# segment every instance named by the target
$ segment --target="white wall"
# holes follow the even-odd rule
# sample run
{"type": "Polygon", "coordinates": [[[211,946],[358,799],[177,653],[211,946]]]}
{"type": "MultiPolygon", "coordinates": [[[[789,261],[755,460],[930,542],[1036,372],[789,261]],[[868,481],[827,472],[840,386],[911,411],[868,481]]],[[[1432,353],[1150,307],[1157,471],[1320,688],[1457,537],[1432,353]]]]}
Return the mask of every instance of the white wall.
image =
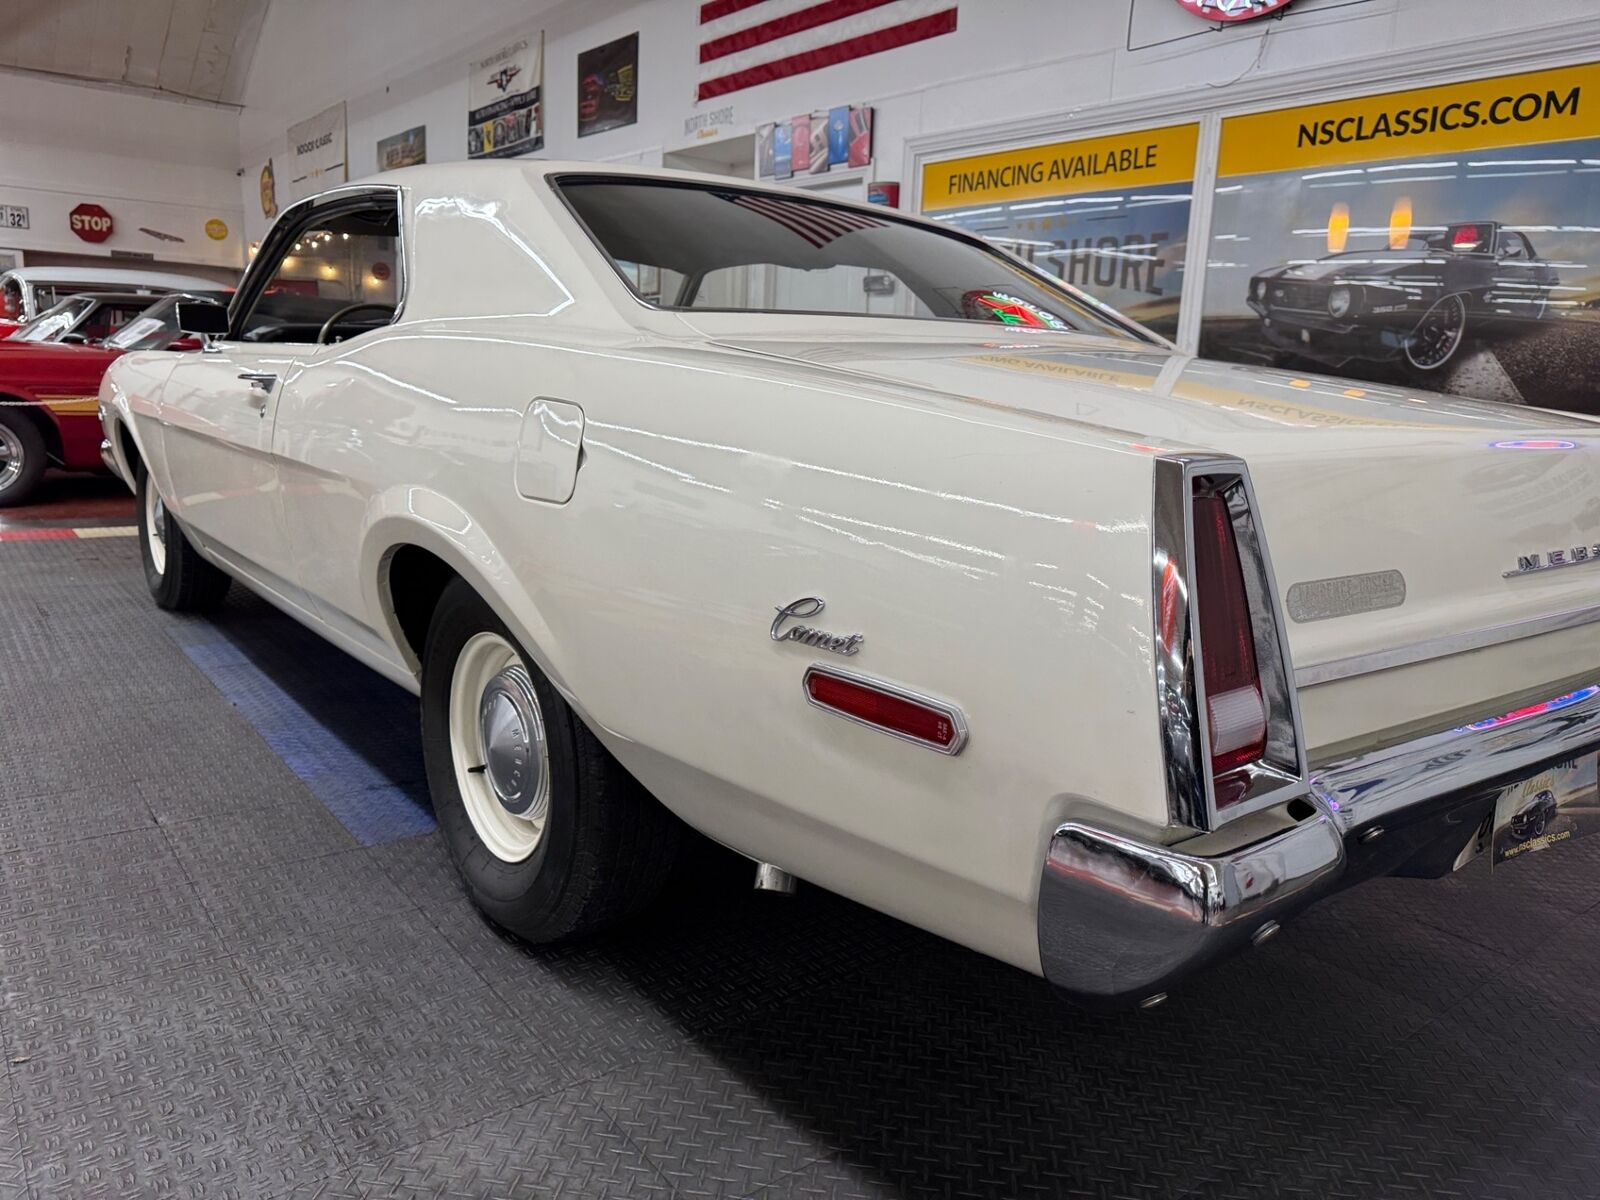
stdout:
{"type": "Polygon", "coordinates": [[[113,249],[154,254],[159,261],[237,267],[242,260],[242,209],[237,178],[238,116],[232,109],[162,99],[14,73],[0,73],[0,204],[26,206],[30,211],[29,230],[0,229],[0,247],[105,257],[113,249]],[[96,245],[79,239],[69,228],[68,213],[82,201],[98,203],[113,215],[114,231],[110,240],[96,245]],[[221,240],[207,236],[206,223],[215,217],[229,228],[221,240]],[[139,231],[141,226],[184,239],[170,242],[139,231]]]}
{"type": "Polygon", "coordinates": [[[1539,27],[1568,28],[1592,38],[1600,11],[1595,0],[1551,0],[1517,6],[1500,0],[1296,0],[1284,16],[1218,31],[1167,0],[961,0],[957,33],[698,104],[694,103],[699,0],[453,0],[347,0],[336,6],[309,0],[275,0],[262,31],[239,125],[248,235],[258,238],[266,225],[256,201],[255,174],[268,156],[283,153],[285,127],[343,98],[349,105],[349,159],[352,178],[376,171],[376,139],[425,123],[430,162],[465,158],[466,63],[505,36],[546,30],[545,157],[659,162],[661,153],[696,143],[684,121],[698,113],[732,106],[733,118],[715,136],[746,134],[764,122],[839,103],[868,103],[877,107],[874,179],[902,179],[907,139],[1037,115],[1069,129],[1075,109],[1182,95],[1198,112],[1227,102],[1230,87],[1277,78],[1286,92],[1317,85],[1320,72],[1405,49],[1420,69],[1430,56],[1460,39],[1539,27]],[[636,30],[640,33],[640,123],[583,139],[576,138],[576,56],[580,51],[636,30]]]}

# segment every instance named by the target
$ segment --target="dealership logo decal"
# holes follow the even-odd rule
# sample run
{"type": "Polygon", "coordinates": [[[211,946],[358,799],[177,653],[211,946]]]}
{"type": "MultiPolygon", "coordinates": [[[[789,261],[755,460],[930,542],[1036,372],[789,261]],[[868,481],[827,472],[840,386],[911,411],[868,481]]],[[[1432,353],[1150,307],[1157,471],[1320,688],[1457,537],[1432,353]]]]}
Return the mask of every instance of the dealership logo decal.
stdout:
{"type": "Polygon", "coordinates": [[[521,74],[521,66],[512,64],[501,68],[493,74],[486,80],[486,84],[494,87],[503,93],[507,92],[514,79],[521,74]]]}
{"type": "Polygon", "coordinates": [[[1192,13],[1209,20],[1236,22],[1269,15],[1286,7],[1291,0],[1177,0],[1180,6],[1192,13]]]}

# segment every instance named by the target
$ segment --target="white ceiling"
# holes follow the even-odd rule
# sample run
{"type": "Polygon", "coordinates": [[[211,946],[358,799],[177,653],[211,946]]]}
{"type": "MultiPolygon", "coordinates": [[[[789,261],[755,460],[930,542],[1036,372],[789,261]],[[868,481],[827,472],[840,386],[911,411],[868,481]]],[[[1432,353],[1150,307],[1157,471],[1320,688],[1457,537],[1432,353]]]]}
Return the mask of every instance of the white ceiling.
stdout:
{"type": "Polygon", "coordinates": [[[240,104],[246,75],[269,0],[47,0],[0,0],[0,68],[36,72],[230,104],[240,104]]]}

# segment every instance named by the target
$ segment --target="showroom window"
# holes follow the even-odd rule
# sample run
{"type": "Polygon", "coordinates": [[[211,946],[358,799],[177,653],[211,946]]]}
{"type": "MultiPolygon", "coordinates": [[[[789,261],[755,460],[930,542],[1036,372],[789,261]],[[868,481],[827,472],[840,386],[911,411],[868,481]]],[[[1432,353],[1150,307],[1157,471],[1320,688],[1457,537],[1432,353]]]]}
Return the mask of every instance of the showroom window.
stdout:
{"type": "Polygon", "coordinates": [[[923,214],[971,231],[1077,287],[1169,338],[1177,334],[1199,126],[1188,125],[1072,141],[931,163],[924,167],[921,194],[923,214]]]}
{"type": "Polygon", "coordinates": [[[1206,356],[1336,373],[1364,380],[1431,388],[1485,398],[1592,412],[1600,409],[1600,109],[1583,91],[1600,86],[1597,68],[1579,67],[1347,100],[1223,120],[1200,345],[1206,356]]]}

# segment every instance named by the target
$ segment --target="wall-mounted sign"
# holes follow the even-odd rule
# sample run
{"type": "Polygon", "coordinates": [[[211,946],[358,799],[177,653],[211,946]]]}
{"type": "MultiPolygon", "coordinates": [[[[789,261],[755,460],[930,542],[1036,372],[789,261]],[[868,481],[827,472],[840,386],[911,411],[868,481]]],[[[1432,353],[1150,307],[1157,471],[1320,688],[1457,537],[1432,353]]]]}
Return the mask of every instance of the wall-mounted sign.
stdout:
{"type": "Polygon", "coordinates": [[[1268,15],[1286,7],[1290,0],[1176,0],[1181,7],[1208,20],[1235,22],[1268,15]]]}
{"type": "Polygon", "coordinates": [[[376,145],[378,171],[385,171],[423,164],[426,160],[426,126],[417,126],[391,136],[379,139],[376,145]]]}
{"type": "Polygon", "coordinates": [[[1588,368],[1600,333],[1600,63],[1329,102],[1223,120],[1201,335],[1201,351],[1212,357],[1327,371],[1378,383],[1600,413],[1600,381],[1588,368]]]}
{"type": "Polygon", "coordinates": [[[278,209],[273,160],[269,158],[261,170],[259,181],[260,204],[263,216],[270,221],[278,215],[278,209]]]}
{"type": "Polygon", "coordinates": [[[371,267],[371,273],[374,279],[381,282],[386,281],[391,277],[392,269],[388,263],[380,260],[373,263],[371,267]]]}
{"type": "Polygon", "coordinates": [[[729,105],[695,114],[684,120],[684,138],[693,138],[698,141],[718,136],[724,131],[731,128],[735,122],[735,106],[729,105]]]}
{"type": "Polygon", "coordinates": [[[922,210],[977,234],[1127,313],[1169,337],[1176,334],[1199,132],[1198,125],[1189,124],[1004,151],[928,164],[922,169],[922,210]]]}
{"type": "Polygon", "coordinates": [[[884,205],[890,207],[898,207],[900,202],[900,184],[896,182],[885,182],[873,182],[868,185],[867,196],[867,203],[884,205]]]}
{"type": "Polygon", "coordinates": [[[72,209],[69,215],[69,228],[79,239],[93,243],[103,243],[113,234],[114,222],[111,214],[100,205],[86,202],[78,205],[72,209]]]}
{"type": "Polygon", "coordinates": [[[788,178],[798,174],[823,174],[835,167],[864,167],[872,163],[873,108],[865,106],[840,105],[829,109],[800,114],[786,120],[762,125],[757,132],[757,158],[758,176],[768,178],[788,178]]]}
{"type": "Polygon", "coordinates": [[[28,206],[16,205],[0,205],[0,227],[8,229],[20,229],[25,230],[30,228],[30,212],[28,206]]]}
{"type": "Polygon", "coordinates": [[[227,224],[221,218],[211,218],[206,221],[204,228],[208,237],[215,241],[221,241],[227,238],[229,231],[227,224]]]}
{"type": "Polygon", "coordinates": [[[287,133],[290,168],[289,191],[293,199],[301,199],[347,179],[346,107],[342,101],[309,119],[289,127],[287,133]]]}
{"type": "Polygon", "coordinates": [[[636,32],[600,46],[580,53],[578,59],[578,136],[582,137],[638,123],[638,36],[636,32]]]}
{"type": "Polygon", "coordinates": [[[517,156],[536,152],[543,148],[542,77],[544,36],[542,31],[534,38],[523,38],[504,46],[485,58],[469,63],[468,158],[517,156]]]}

